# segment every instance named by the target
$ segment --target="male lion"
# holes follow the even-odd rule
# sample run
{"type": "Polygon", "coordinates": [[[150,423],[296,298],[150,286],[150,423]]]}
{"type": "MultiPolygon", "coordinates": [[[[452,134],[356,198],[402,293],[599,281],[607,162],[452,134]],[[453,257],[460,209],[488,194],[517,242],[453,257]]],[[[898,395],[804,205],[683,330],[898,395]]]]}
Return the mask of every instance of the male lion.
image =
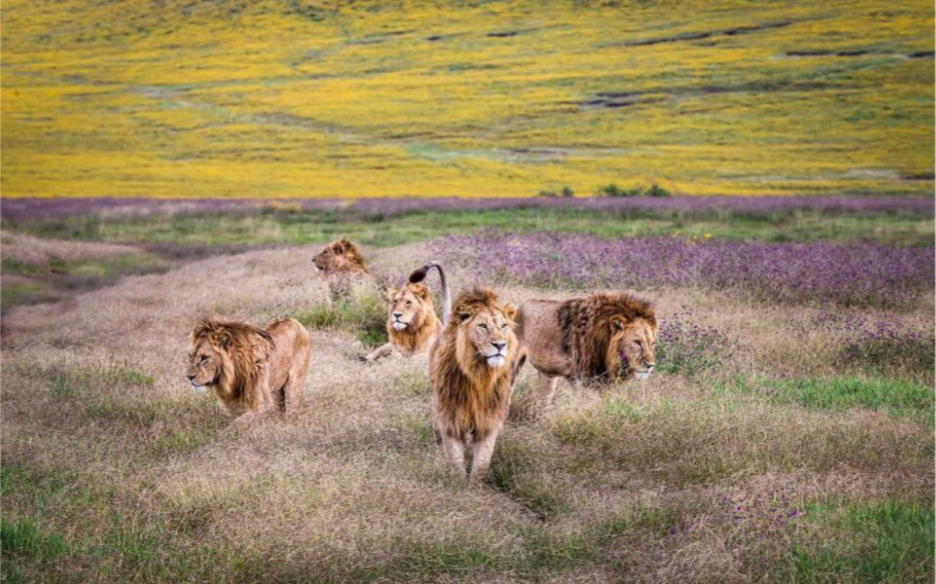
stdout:
{"type": "Polygon", "coordinates": [[[191,336],[192,347],[186,377],[196,391],[212,390],[224,411],[242,423],[277,409],[290,413],[298,406],[306,379],[310,356],[310,334],[296,319],[275,319],[263,329],[247,323],[210,319],[203,319],[195,327],[191,336]]]}
{"type": "Polygon", "coordinates": [[[643,381],[650,376],[655,365],[654,352],[658,327],[653,307],[650,303],[625,293],[593,293],[585,297],[565,301],[531,300],[522,303],[518,310],[517,333],[525,353],[514,373],[515,378],[527,357],[540,375],[541,395],[547,402],[551,400],[560,377],[568,378],[578,386],[585,384],[634,377],[643,381]]]}
{"type": "Polygon", "coordinates": [[[445,327],[430,351],[430,380],[432,391],[432,421],[437,442],[441,442],[444,456],[458,471],[461,476],[465,476],[464,448],[468,437],[472,436],[473,458],[470,479],[478,483],[486,476],[497,437],[507,417],[512,389],[512,371],[519,347],[519,342],[513,331],[516,308],[511,304],[498,306],[496,294],[490,289],[476,288],[458,295],[451,316],[445,315],[445,327]]]}
{"type": "Polygon", "coordinates": [[[313,265],[327,286],[330,300],[349,299],[365,288],[375,286],[374,279],[365,266],[364,261],[356,245],[346,238],[342,238],[329,244],[318,254],[313,259],[313,265]]]}
{"type": "Polygon", "coordinates": [[[443,291],[443,315],[451,310],[451,300],[446,283],[445,276],[442,266],[436,262],[432,262],[410,274],[408,283],[400,289],[389,288],[386,293],[389,304],[387,327],[389,342],[375,350],[365,357],[365,361],[371,363],[396,351],[406,356],[410,356],[426,352],[441,332],[442,324],[436,315],[429,289],[422,282],[431,268],[438,269],[443,291]]]}

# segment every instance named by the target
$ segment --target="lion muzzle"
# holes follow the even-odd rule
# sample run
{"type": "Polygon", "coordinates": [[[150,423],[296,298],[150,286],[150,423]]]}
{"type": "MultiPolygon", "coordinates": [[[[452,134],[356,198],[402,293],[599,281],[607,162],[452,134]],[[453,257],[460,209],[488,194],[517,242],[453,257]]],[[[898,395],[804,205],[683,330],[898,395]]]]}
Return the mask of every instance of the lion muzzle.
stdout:
{"type": "Polygon", "coordinates": [[[484,356],[488,365],[493,368],[499,368],[504,366],[507,361],[508,351],[506,342],[492,342],[491,346],[495,351],[484,356]]]}
{"type": "Polygon", "coordinates": [[[392,320],[392,326],[396,331],[400,331],[405,330],[408,326],[410,324],[402,320],[402,313],[392,313],[393,322],[392,320]]]}

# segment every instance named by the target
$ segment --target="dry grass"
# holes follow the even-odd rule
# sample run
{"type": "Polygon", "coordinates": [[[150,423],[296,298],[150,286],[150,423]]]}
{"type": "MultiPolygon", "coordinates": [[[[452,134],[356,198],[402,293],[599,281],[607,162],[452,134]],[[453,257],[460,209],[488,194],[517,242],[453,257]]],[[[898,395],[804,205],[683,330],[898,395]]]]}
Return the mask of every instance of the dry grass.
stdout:
{"type": "MultiPolygon", "coordinates": [[[[544,409],[533,401],[534,374],[524,371],[510,422],[495,453],[491,479],[483,488],[465,489],[438,461],[430,430],[426,359],[391,358],[369,367],[358,361],[366,349],[348,329],[314,330],[312,366],[300,412],[243,428],[230,427],[209,397],[192,393],[182,375],[189,330],[196,318],[213,313],[260,322],[277,315],[301,313],[325,300],[310,268],[311,248],[258,251],[196,262],[166,274],[124,278],[117,286],[80,295],[65,303],[16,307],[2,319],[3,577],[12,582],[617,582],[874,581],[875,573],[899,581],[929,582],[934,575],[925,533],[932,521],[933,429],[919,418],[867,407],[824,409],[777,401],[755,380],[868,375],[857,366],[837,367],[829,358],[840,338],[818,329],[801,338],[797,328],[814,309],[752,306],[732,298],[685,290],[654,292],[662,320],[691,307],[696,321],[719,328],[743,348],[700,377],[662,374],[647,383],[582,393],[562,384],[554,406],[544,409]],[[906,559],[895,567],[885,561],[893,556],[906,559]]],[[[374,271],[393,279],[424,262],[421,245],[369,253],[374,271]]],[[[897,316],[908,330],[932,328],[931,306],[897,316]]],[[[514,302],[543,293],[512,287],[500,293],[514,302]]],[[[469,284],[457,271],[451,280],[469,284]]]]}

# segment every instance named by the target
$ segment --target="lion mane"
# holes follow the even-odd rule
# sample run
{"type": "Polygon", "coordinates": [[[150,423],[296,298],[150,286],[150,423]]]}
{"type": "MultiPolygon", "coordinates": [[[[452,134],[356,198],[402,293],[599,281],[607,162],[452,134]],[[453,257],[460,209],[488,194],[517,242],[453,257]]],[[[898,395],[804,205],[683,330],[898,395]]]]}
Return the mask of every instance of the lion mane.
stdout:
{"type": "Polygon", "coordinates": [[[355,244],[346,238],[342,238],[329,244],[318,254],[313,259],[313,264],[318,271],[321,280],[325,282],[329,299],[333,301],[351,299],[364,289],[371,289],[376,290],[376,282],[365,265],[363,257],[355,244]]]}
{"type": "Polygon", "coordinates": [[[316,265],[327,274],[344,273],[369,273],[365,265],[364,259],[358,247],[347,238],[342,238],[327,245],[315,258],[316,265]]]}
{"type": "Polygon", "coordinates": [[[573,363],[573,379],[603,379],[608,376],[606,355],[612,336],[610,323],[612,318],[619,317],[630,323],[638,319],[643,319],[655,328],[657,323],[654,308],[650,302],[635,297],[626,293],[593,293],[585,297],[569,300],[561,304],[558,311],[558,317],[563,351],[570,356],[573,363]]]}
{"type": "Polygon", "coordinates": [[[262,367],[267,361],[274,348],[273,338],[266,330],[247,323],[233,321],[210,319],[202,319],[193,330],[191,339],[193,346],[206,339],[223,357],[216,390],[220,398],[228,404],[242,404],[245,409],[253,409],[257,402],[256,392],[252,391],[261,375],[262,367]]]}

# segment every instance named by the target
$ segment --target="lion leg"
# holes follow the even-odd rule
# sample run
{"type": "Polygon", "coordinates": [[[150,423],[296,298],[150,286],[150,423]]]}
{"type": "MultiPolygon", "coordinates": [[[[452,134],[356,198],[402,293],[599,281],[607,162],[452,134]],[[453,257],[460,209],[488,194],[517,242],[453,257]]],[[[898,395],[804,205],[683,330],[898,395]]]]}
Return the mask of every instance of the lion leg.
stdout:
{"type": "Polygon", "coordinates": [[[264,366],[263,372],[260,378],[256,383],[254,387],[250,389],[254,395],[254,403],[250,410],[245,413],[234,420],[237,425],[245,425],[259,418],[264,417],[277,409],[277,402],[270,386],[270,375],[268,367],[264,366]]]}
{"type": "Polygon", "coordinates": [[[393,346],[392,343],[386,343],[369,354],[364,358],[364,361],[369,364],[374,362],[379,359],[386,357],[392,354],[393,350],[393,346]]]}
{"type": "Polygon", "coordinates": [[[473,445],[473,457],[470,477],[470,481],[474,483],[481,483],[486,477],[490,468],[490,464],[499,430],[492,430],[480,440],[476,435],[473,445]]]}
{"type": "Polygon", "coordinates": [[[539,374],[540,382],[540,400],[547,404],[551,403],[558,385],[559,377],[551,377],[541,373],[539,374]]]}
{"type": "Polygon", "coordinates": [[[465,446],[464,441],[447,435],[443,435],[442,442],[443,455],[446,460],[458,473],[462,477],[466,477],[465,458],[464,460],[465,450],[465,446]]]}
{"type": "Polygon", "coordinates": [[[302,351],[300,355],[292,365],[287,382],[284,388],[284,406],[285,412],[290,413],[295,411],[299,406],[301,401],[309,366],[310,356],[308,351],[302,351]]]}

